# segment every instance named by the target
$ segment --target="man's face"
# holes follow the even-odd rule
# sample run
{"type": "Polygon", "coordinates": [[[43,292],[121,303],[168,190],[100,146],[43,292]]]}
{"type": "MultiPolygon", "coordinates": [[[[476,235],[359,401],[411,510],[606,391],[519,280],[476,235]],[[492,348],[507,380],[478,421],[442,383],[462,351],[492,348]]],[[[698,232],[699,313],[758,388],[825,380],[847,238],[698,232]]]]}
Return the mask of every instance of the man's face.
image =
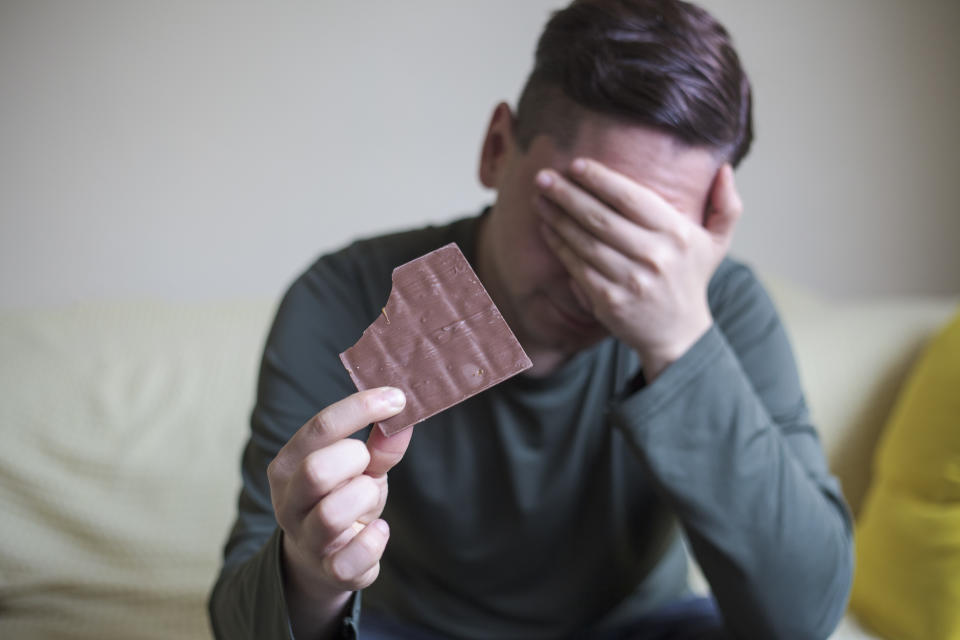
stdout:
{"type": "Polygon", "coordinates": [[[546,243],[541,232],[541,220],[537,212],[538,191],[534,183],[538,171],[549,167],[565,175],[575,157],[592,158],[654,191],[672,205],[679,214],[701,223],[711,187],[720,162],[707,150],[682,146],[664,133],[583,111],[575,138],[569,148],[558,146],[550,135],[538,135],[524,151],[517,146],[512,133],[512,115],[506,105],[501,105],[491,121],[481,160],[481,180],[498,191],[496,202],[481,228],[478,244],[478,268],[482,279],[506,319],[534,363],[534,375],[548,373],[572,355],[604,338],[608,333],[578,301],[570,285],[570,277],[546,243]]]}

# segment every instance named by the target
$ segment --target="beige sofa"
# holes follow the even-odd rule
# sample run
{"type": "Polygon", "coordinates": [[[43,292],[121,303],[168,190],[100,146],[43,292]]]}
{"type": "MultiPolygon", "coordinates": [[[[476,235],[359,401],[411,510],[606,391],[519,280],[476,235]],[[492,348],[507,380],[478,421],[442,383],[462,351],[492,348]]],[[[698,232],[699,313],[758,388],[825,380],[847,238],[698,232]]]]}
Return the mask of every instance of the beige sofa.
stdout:
{"type": "MultiPolygon", "coordinates": [[[[88,638],[92,639],[209,638],[204,602],[218,565],[221,544],[230,523],[238,484],[238,459],[253,398],[258,357],[274,307],[269,302],[207,304],[97,304],[50,311],[0,312],[0,638],[88,638]]],[[[856,510],[867,486],[871,450],[904,375],[922,343],[954,310],[956,299],[881,299],[838,303],[775,282],[770,286],[794,339],[803,379],[832,464],[856,510]]],[[[848,619],[834,637],[867,637],[848,619]]]]}

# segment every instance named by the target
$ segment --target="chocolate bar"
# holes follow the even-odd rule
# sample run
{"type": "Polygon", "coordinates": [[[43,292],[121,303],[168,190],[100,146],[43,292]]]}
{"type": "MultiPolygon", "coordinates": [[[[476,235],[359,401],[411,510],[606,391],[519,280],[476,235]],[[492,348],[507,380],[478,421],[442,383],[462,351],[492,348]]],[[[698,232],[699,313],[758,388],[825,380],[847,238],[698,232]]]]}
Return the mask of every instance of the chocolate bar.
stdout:
{"type": "Polygon", "coordinates": [[[452,243],[393,269],[391,293],[381,313],[365,331],[356,344],[339,355],[358,390],[384,386],[397,387],[405,392],[407,401],[404,411],[378,424],[386,435],[397,433],[529,368],[532,364],[457,245],[452,243]]]}

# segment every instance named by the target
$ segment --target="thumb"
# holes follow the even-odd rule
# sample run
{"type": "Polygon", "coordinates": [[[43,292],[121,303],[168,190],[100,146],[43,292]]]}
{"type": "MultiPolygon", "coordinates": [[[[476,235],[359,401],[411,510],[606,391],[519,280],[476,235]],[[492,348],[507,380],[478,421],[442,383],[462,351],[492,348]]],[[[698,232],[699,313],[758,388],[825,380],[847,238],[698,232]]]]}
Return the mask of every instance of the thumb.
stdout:
{"type": "Polygon", "coordinates": [[[722,166],[718,172],[710,196],[710,201],[704,226],[709,232],[720,240],[728,241],[732,236],[734,228],[742,212],[742,202],[735,186],[732,166],[727,163],[722,166]]]}
{"type": "Polygon", "coordinates": [[[384,475],[401,460],[406,451],[413,433],[412,427],[399,432],[391,436],[386,436],[379,427],[374,426],[369,435],[366,443],[370,456],[370,461],[364,473],[376,479],[384,475]]]}

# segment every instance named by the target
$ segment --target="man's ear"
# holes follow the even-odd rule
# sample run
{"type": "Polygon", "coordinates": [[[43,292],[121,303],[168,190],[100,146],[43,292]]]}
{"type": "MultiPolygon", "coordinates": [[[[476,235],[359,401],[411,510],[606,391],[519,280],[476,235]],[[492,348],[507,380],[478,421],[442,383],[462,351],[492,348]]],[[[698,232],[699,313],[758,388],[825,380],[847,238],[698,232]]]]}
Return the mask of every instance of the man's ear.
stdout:
{"type": "Polygon", "coordinates": [[[491,117],[482,147],[479,166],[479,180],[486,188],[497,189],[501,176],[509,158],[515,150],[514,125],[515,116],[507,103],[501,102],[495,108],[491,117]]]}

